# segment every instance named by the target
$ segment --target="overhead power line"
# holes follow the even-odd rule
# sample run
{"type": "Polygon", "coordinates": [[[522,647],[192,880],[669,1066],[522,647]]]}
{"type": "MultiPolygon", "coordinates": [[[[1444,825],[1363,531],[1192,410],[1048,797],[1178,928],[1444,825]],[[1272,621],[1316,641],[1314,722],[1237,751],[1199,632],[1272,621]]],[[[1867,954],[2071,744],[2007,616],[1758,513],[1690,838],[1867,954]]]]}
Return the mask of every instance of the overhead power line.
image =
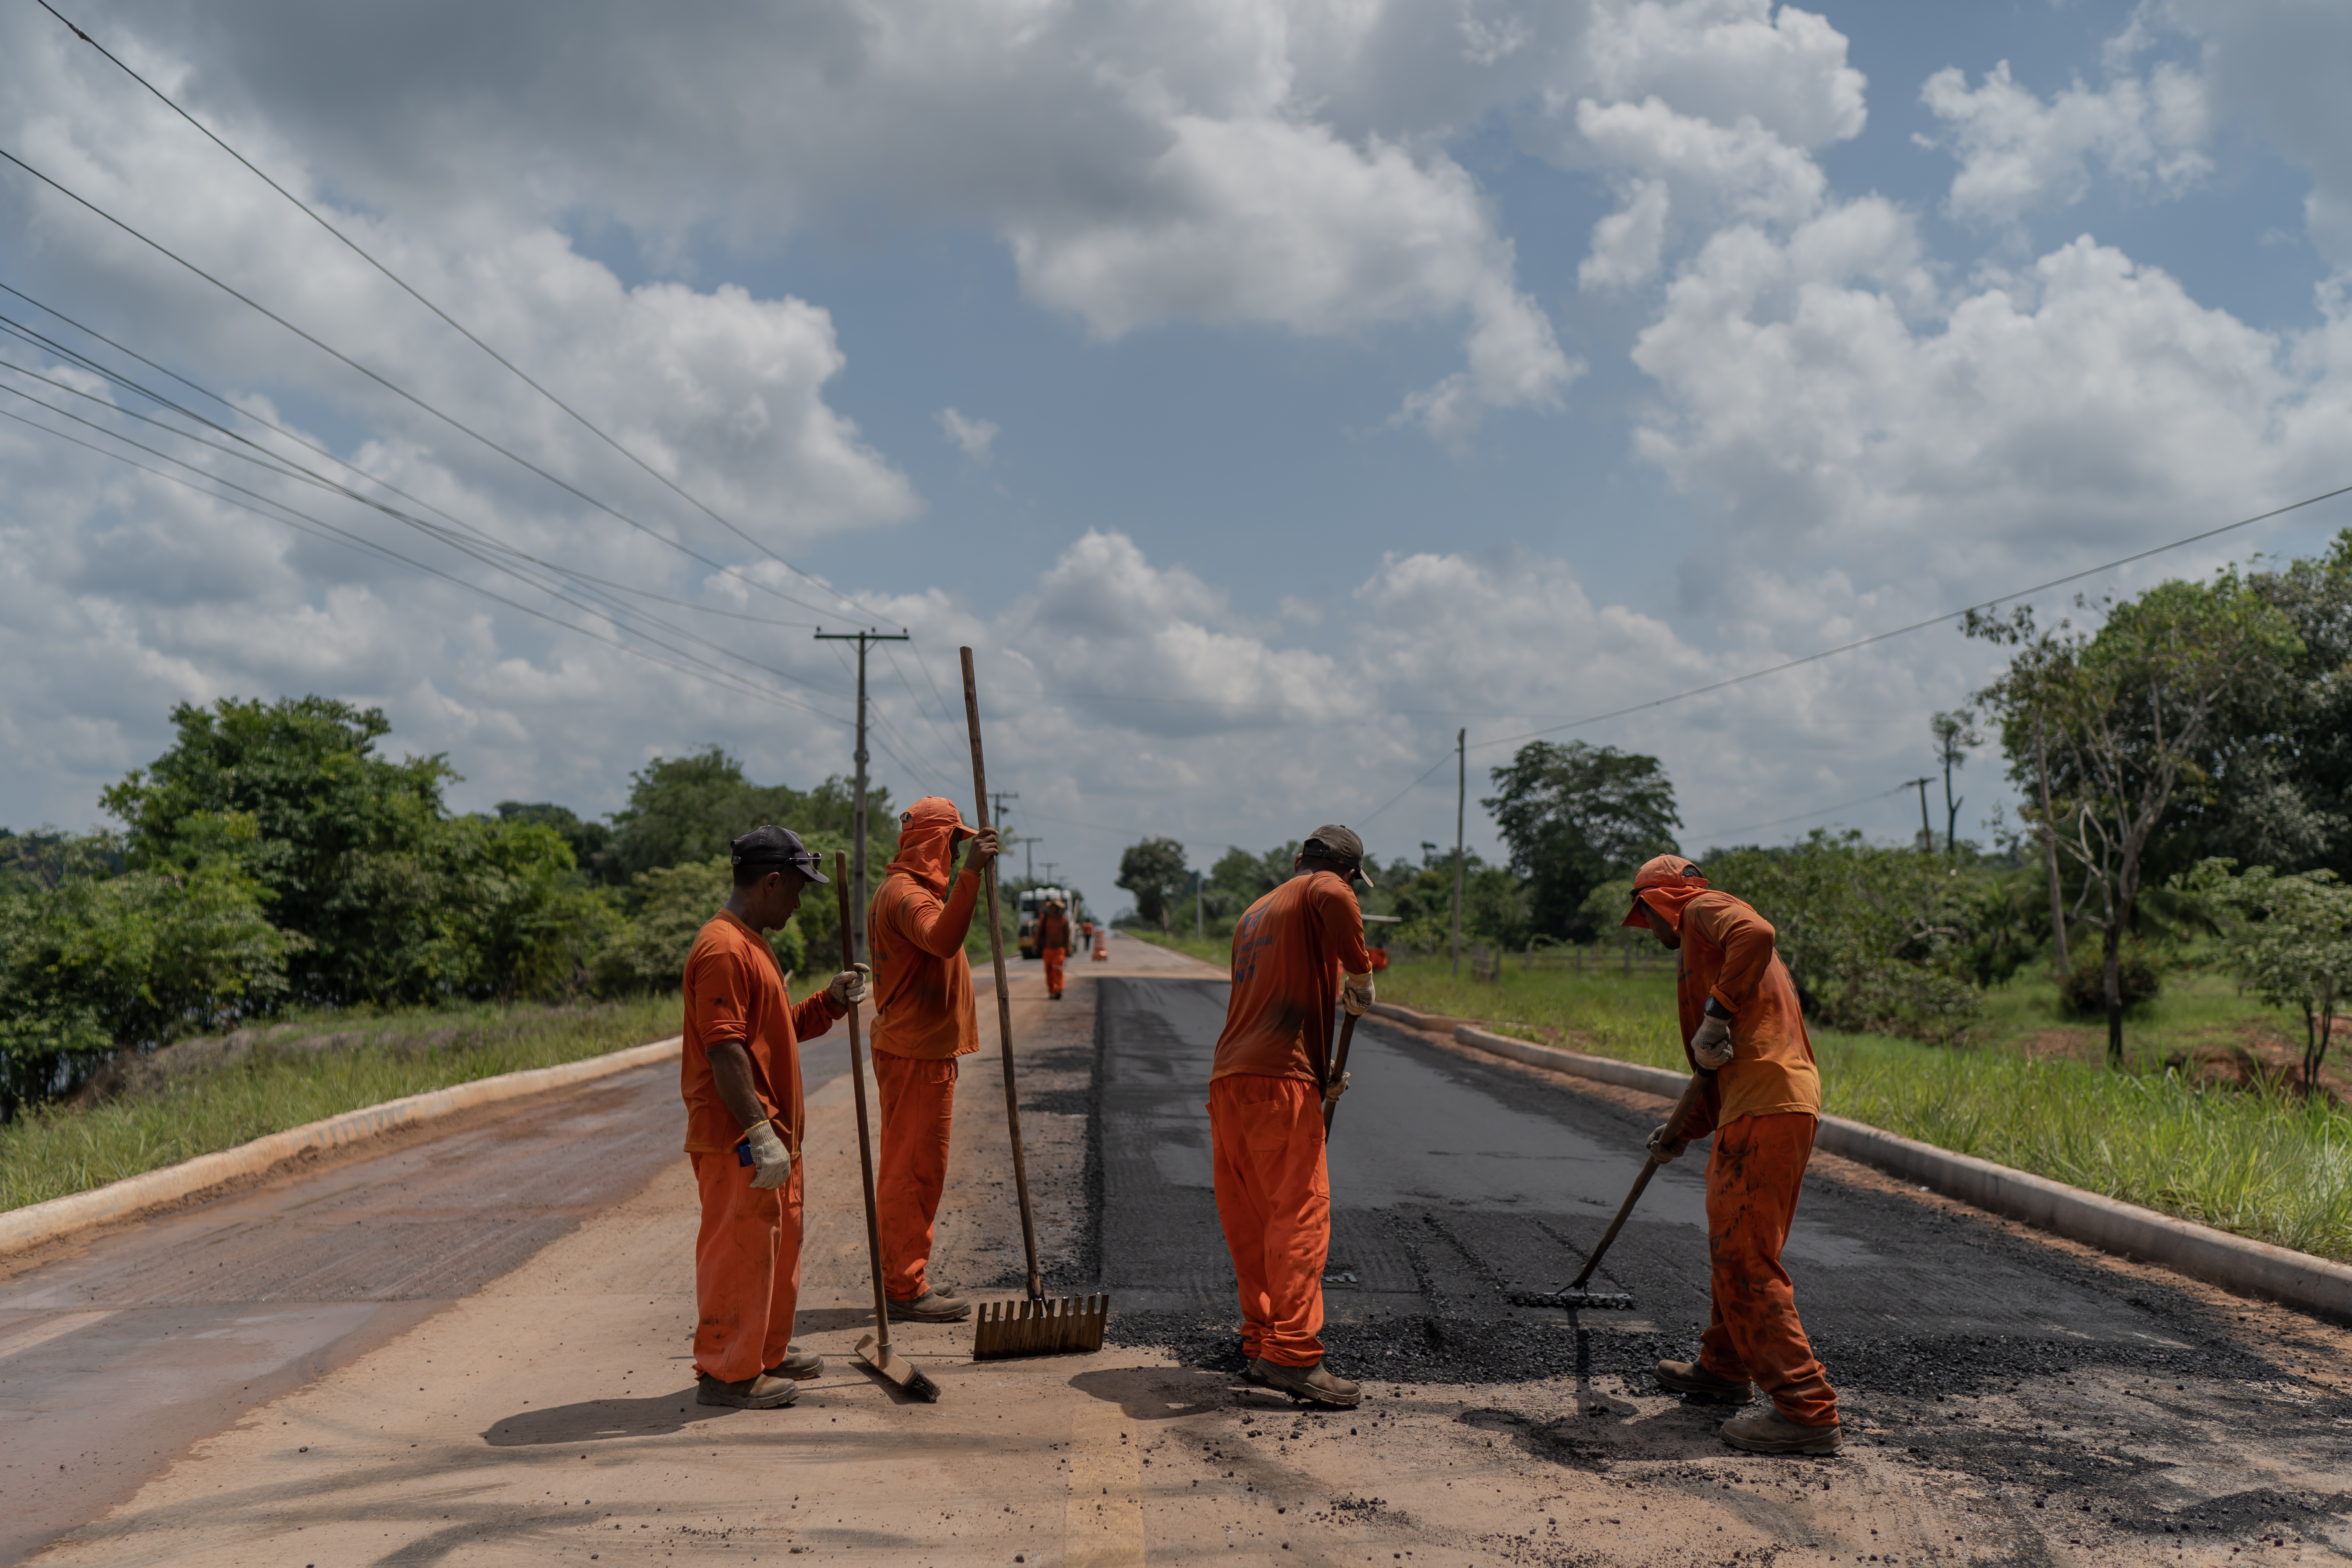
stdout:
{"type": "MultiPolygon", "coordinates": [[[[2088,578],[2117,568],[2252,526],[2352,492],[2352,485],[2344,486],[2033,585],[1800,658],[1641,702],[1545,728],[1470,743],[1467,749],[1478,750],[1518,743],[1658,708],[1745,683],[1895,638],[2088,578]]],[[[1372,815],[1384,813],[1455,756],[1452,749],[1372,815]]]]}
{"type": "Polygon", "coordinates": [[[1706,834],[1691,836],[1694,842],[1704,840],[1715,845],[1738,835],[1832,815],[1856,806],[1874,803],[1914,787],[1915,781],[1906,781],[1865,797],[1766,822],[1755,823],[1729,829],[1709,830],[1706,834]]]}
{"type": "Polygon", "coordinates": [[[877,615],[796,565],[749,531],[696,497],[521,369],[382,262],[310,205],[258,167],[190,112],[45,0],[36,0],[48,13],[234,160],[304,214],[367,264],[530,388],[678,497],[775,562],[863,614],[877,615]]]}
{"type": "Polygon", "coordinates": [[[827,611],[713,559],[565,480],[339,350],[61,184],[2,147],[0,156],[105,221],[415,407],[588,505],[716,571],[736,576],[767,593],[820,615],[827,611]]]}

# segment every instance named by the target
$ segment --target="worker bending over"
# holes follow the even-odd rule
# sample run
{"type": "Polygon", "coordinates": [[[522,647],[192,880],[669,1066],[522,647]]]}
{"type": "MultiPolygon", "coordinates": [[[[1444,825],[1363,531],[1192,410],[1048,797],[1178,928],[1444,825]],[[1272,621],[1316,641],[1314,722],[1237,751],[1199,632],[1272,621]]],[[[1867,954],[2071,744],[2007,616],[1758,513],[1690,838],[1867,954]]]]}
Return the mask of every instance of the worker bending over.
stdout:
{"type": "Polygon", "coordinates": [[[1209,1105],[1216,1207],[1237,1275],[1250,1380],[1314,1403],[1349,1408],[1360,1403],[1360,1389],[1324,1366],[1322,1278],[1330,1237],[1330,1194],[1325,1157],[1324,1102],[1344,1093],[1347,1079],[1330,1075],[1334,1005],[1360,1016],[1374,999],[1360,910],[1350,884],[1361,875],[1362,842],[1346,827],[1327,825],[1305,841],[1291,879],[1255,902],[1235,925],[1229,1015],[1215,1047],[1209,1105]]]}
{"type": "Polygon", "coordinates": [[[1048,897],[1039,914],[1036,930],[1037,942],[1044,962],[1050,999],[1061,999],[1065,985],[1065,963],[1069,947],[1070,921],[1059,899],[1048,897]]]}
{"type": "Polygon", "coordinates": [[[898,847],[872,902],[868,924],[877,994],[871,1037],[881,1120],[877,1178],[877,1211],[888,1311],[893,1321],[952,1321],[968,1317],[971,1304],[926,1275],[948,1163],[958,1058],[979,1047],[974,992],[963,945],[982,889],[982,870],[999,852],[997,833],[966,826],[952,801],[929,795],[902,814],[898,847]],[[957,846],[970,842],[960,876],[952,865],[957,846]]]}
{"type": "Polygon", "coordinates": [[[802,1269],[803,1187],[798,1161],[804,1121],[798,1041],[823,1034],[866,994],[863,967],[837,973],[827,987],[794,1008],[764,934],[793,917],[807,883],[825,883],[817,858],[788,829],[763,826],[732,842],[733,889],[727,905],[702,927],[685,963],[681,1088],[688,1116],[686,1144],[700,1195],[701,1217],[696,1249],[698,1321],[692,1350],[701,1405],[770,1409],[794,1402],[797,1380],[818,1376],[823,1358],[790,1348],[802,1269]]]}
{"type": "Polygon", "coordinates": [[[1711,889],[1696,867],[1678,856],[1649,860],[1635,876],[1633,903],[1623,924],[1650,929],[1664,947],[1680,952],[1678,992],[1681,1027],[1692,1066],[1714,1075],[1682,1128],[1658,1127],[1649,1145],[1661,1163],[1680,1157],[1691,1139],[1715,1134],[1705,1178],[1713,1312],[1696,1363],[1659,1361],[1655,1375],[1666,1388],[1698,1398],[1745,1403],[1759,1384],[1772,1405],[1733,1416],[1720,1430],[1733,1447],[1761,1453],[1828,1453],[1843,1443],[1836,1398],[1799,1320],[1790,1280],[1780,1260],[1813,1142],[1820,1110],[1820,1079],[1790,975],[1774,950],[1775,931],[1748,903],[1711,889]]]}

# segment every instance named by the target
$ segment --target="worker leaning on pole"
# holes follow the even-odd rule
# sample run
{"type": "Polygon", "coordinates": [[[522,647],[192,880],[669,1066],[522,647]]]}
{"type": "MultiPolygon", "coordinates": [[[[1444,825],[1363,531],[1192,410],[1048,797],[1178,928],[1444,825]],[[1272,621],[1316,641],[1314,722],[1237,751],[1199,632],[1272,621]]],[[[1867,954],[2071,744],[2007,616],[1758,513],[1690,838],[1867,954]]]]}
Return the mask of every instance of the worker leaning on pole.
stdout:
{"type": "Polygon", "coordinates": [[[950,1287],[928,1279],[928,1266],[948,1163],[958,1058],[979,1047],[974,990],[963,947],[982,889],[982,871],[1000,851],[997,833],[968,827],[952,801],[927,795],[903,812],[897,850],[873,899],[867,923],[877,994],[870,1038],[881,1113],[876,1202],[888,1311],[894,1321],[953,1321],[968,1317],[971,1306],[950,1287]],[[953,865],[956,848],[969,843],[960,875],[953,865]]]}
{"type": "Polygon", "coordinates": [[[1790,1227],[1820,1116],[1820,1080],[1791,977],[1775,951],[1775,931],[1751,906],[1727,893],[1711,890],[1697,867],[1677,856],[1663,856],[1640,868],[1625,926],[1650,929],[1664,946],[1679,952],[1678,1009],[1688,1059],[1715,1075],[1682,1128],[1659,1127],[1649,1145],[1661,1163],[1680,1157],[1692,1139],[1714,1134],[1705,1181],[1713,1311],[1696,1362],[1659,1361],[1655,1376],[1670,1390],[1705,1399],[1745,1403],[1759,1384],[1771,1400],[1769,1408],[1734,1415],[1720,1430],[1727,1443],[1762,1453],[1827,1453],[1843,1443],[1836,1397],[1802,1328],[1780,1253],[1790,1227]]]}
{"type": "Polygon", "coordinates": [[[696,1247],[698,1316],[693,1349],[700,1404],[755,1409],[788,1405],[798,1396],[795,1382],[822,1373],[822,1357],[790,1348],[802,1269],[803,1186],[798,1160],[804,1123],[798,1042],[824,1033],[866,994],[864,966],[837,973],[826,988],[794,1007],[764,933],[792,918],[806,884],[826,882],[816,856],[789,829],[763,826],[732,841],[733,889],[728,903],[698,932],[685,963],[681,1088],[688,1112],[687,1151],[699,1191],[701,1215],[696,1247]]]}
{"type": "Polygon", "coordinates": [[[1324,1101],[1344,1092],[1347,1079],[1328,1080],[1335,1004],[1358,1016],[1372,1004],[1371,961],[1363,942],[1361,912],[1350,883],[1361,878],[1361,839],[1344,826],[1326,826],[1305,841],[1291,879],[1255,902],[1235,925],[1229,1013],[1215,1049],[1209,1101],[1216,1205],[1237,1278],[1250,1379],[1300,1399],[1345,1408],[1360,1403],[1360,1388],[1324,1366],[1322,1278],[1330,1237],[1330,1191],[1325,1157],[1324,1101]]]}

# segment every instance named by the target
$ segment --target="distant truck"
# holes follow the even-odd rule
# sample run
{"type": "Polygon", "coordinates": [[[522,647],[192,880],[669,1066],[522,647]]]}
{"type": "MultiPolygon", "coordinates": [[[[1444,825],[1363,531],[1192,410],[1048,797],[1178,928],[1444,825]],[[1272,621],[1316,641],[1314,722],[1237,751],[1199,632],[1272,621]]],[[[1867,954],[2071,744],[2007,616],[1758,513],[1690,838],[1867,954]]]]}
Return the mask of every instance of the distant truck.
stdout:
{"type": "Polygon", "coordinates": [[[1024,890],[1019,896],[1017,932],[1018,952],[1024,960],[1036,961],[1041,959],[1041,951],[1034,935],[1038,918],[1048,898],[1061,900],[1075,942],[1076,924],[1080,919],[1077,894],[1068,889],[1046,887],[1024,890]]]}

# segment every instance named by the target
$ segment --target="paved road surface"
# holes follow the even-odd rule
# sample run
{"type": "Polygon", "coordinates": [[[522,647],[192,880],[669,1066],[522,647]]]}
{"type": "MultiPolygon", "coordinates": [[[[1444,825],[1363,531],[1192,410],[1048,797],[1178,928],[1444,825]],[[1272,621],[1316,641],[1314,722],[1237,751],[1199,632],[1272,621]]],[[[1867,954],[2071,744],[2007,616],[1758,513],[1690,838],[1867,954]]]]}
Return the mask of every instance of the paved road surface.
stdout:
{"type": "MultiPolygon", "coordinates": [[[[581,1223],[634,1194],[678,1153],[684,1126],[675,1064],[664,1063],[442,1123],[326,1166],[292,1165],[247,1191],[107,1232],[0,1281],[0,1563],[7,1563],[128,1497],[191,1444],[225,1427],[240,1414],[359,1356],[517,1266],[581,1223]]],[[[803,1079],[811,1092],[845,1069],[846,1044],[829,1038],[805,1047],[803,1079]]]]}

